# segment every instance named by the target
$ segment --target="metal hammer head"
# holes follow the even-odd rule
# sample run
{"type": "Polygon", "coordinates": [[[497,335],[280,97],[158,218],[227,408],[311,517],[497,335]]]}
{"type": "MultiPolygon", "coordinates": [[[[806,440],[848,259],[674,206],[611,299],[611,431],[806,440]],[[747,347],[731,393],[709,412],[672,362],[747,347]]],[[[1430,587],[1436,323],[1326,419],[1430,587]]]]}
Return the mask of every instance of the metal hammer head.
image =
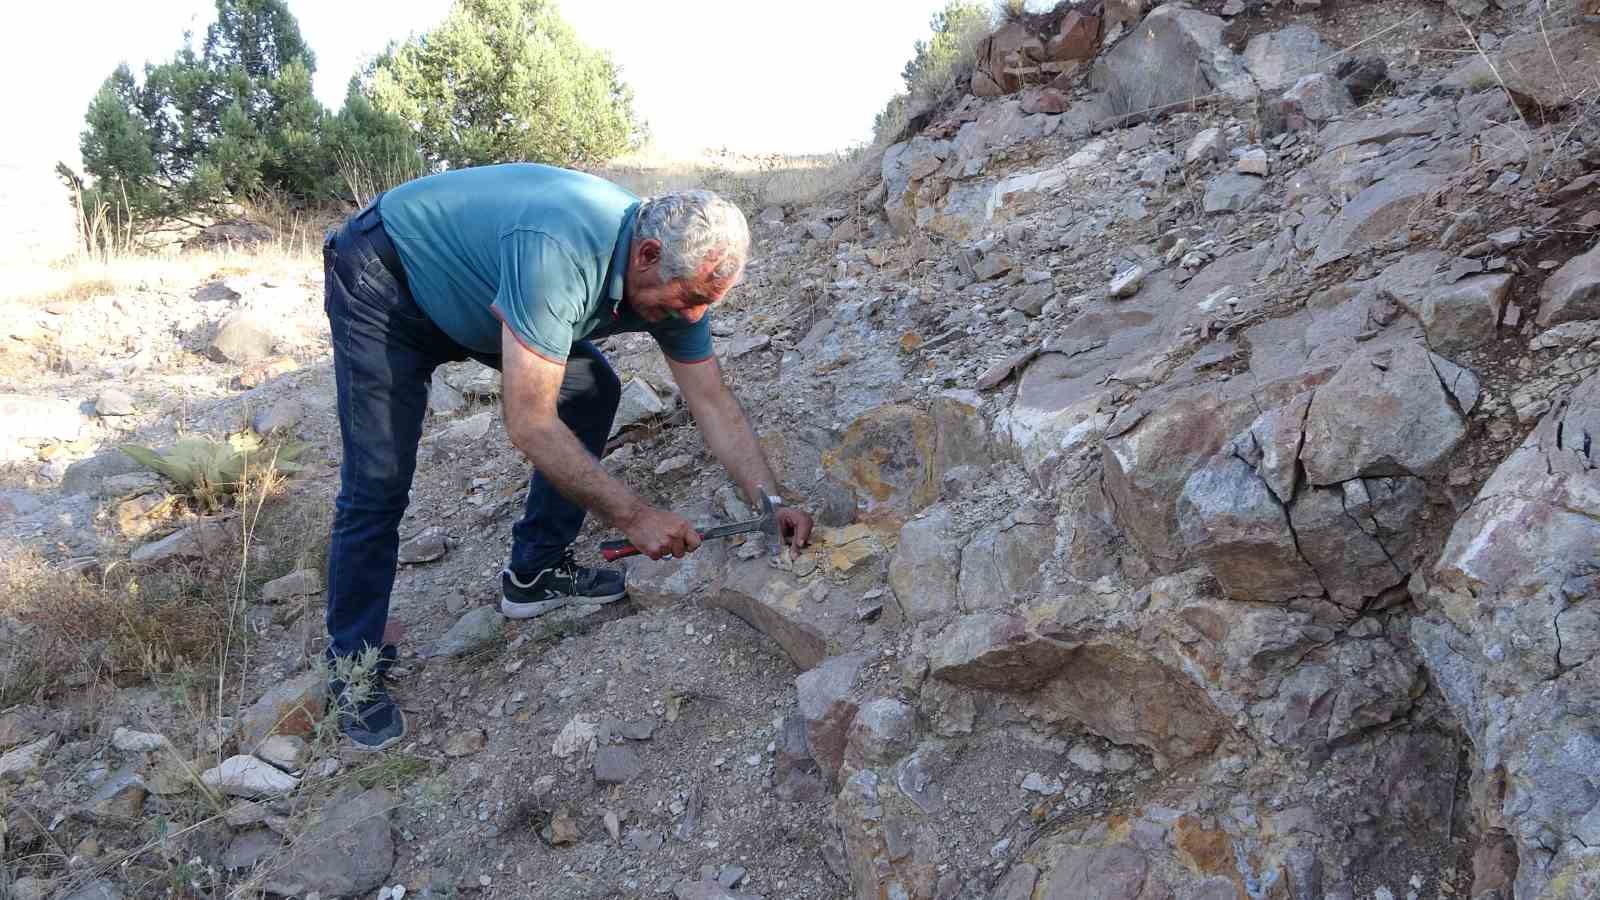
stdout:
{"type": "Polygon", "coordinates": [[[776,519],[775,509],[770,496],[763,485],[759,493],[759,507],[761,515],[757,521],[763,533],[774,538],[781,538],[779,525],[776,519]]]}

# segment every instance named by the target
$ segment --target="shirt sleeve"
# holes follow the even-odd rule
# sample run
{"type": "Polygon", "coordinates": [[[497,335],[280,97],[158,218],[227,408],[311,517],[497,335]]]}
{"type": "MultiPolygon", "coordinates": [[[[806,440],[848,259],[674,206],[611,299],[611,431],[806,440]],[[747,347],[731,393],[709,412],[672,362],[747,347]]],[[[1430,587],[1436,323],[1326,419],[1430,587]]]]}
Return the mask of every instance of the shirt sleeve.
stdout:
{"type": "Polygon", "coordinates": [[[586,273],[559,241],[541,232],[521,229],[506,233],[500,240],[500,280],[492,310],[527,349],[551,361],[565,363],[589,292],[586,273]]]}
{"type": "Polygon", "coordinates": [[[676,362],[687,363],[699,362],[712,357],[713,351],[710,328],[711,316],[709,310],[698,322],[692,323],[682,319],[671,319],[649,326],[648,331],[657,342],[664,355],[676,362]]]}

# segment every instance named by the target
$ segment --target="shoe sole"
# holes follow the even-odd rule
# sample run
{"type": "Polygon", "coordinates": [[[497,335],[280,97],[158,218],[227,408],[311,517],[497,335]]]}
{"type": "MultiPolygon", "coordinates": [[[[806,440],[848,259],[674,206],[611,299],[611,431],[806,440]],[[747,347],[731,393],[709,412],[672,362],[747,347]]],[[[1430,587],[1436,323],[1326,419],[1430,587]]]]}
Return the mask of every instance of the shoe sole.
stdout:
{"type": "Polygon", "coordinates": [[[573,596],[557,598],[551,600],[528,603],[516,602],[503,597],[499,609],[505,617],[513,619],[527,619],[536,618],[570,605],[602,605],[617,602],[628,595],[625,590],[616,594],[596,597],[582,596],[573,596]]]}
{"type": "Polygon", "coordinates": [[[348,748],[360,753],[374,753],[383,751],[395,745],[405,738],[408,732],[408,728],[403,710],[397,709],[397,713],[400,718],[400,730],[398,734],[378,744],[363,744],[345,736],[348,748]]]}

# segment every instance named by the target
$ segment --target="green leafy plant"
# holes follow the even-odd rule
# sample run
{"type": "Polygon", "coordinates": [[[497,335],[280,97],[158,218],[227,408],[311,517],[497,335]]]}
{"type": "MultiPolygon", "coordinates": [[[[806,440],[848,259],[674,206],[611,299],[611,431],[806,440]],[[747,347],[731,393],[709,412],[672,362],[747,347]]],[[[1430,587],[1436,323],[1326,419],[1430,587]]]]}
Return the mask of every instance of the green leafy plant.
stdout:
{"type": "Polygon", "coordinates": [[[181,491],[209,511],[219,510],[228,497],[238,492],[248,476],[263,476],[273,473],[292,474],[301,468],[296,461],[310,445],[303,442],[270,444],[253,431],[247,430],[230,435],[224,442],[205,436],[193,436],[181,439],[163,452],[136,445],[122,445],[122,451],[139,463],[171,480],[181,491]]]}
{"type": "Polygon", "coordinates": [[[582,42],[551,0],[456,0],[444,21],[433,30],[394,47],[377,60],[368,86],[374,106],[405,121],[416,135],[429,162],[449,169],[522,160],[577,167],[603,162],[637,147],[645,129],[634,113],[632,93],[609,55],[582,42]]]}

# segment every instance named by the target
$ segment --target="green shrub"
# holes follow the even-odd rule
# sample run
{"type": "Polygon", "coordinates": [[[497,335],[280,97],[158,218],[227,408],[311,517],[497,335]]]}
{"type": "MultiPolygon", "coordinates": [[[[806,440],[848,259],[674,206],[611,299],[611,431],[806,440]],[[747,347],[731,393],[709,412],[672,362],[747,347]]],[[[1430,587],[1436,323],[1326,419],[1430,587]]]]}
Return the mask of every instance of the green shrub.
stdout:
{"type": "Polygon", "coordinates": [[[377,111],[355,90],[338,116],[332,115],[313,97],[314,58],[284,0],[216,0],[217,21],[209,27],[198,54],[186,33],[181,47],[168,62],[146,65],[141,82],[125,64],[113,71],[89,106],[79,146],[89,183],[63,166],[58,168],[78,202],[82,221],[108,223],[102,233],[125,234],[132,225],[218,212],[220,205],[270,194],[311,202],[355,194],[341,171],[350,160],[393,168],[402,164],[410,178],[421,172],[416,142],[401,121],[377,111]]]}
{"type": "Polygon", "coordinates": [[[969,73],[977,44],[990,33],[993,23],[989,5],[972,0],[948,0],[947,5],[930,19],[930,39],[915,41],[912,56],[901,73],[907,90],[892,97],[874,119],[874,142],[881,144],[893,140],[906,123],[909,111],[920,103],[937,100],[969,73]]]}
{"type": "Polygon", "coordinates": [[[405,121],[416,133],[428,162],[454,168],[513,161],[534,161],[566,166],[583,166],[603,162],[639,146],[644,131],[633,110],[632,95],[609,56],[582,43],[550,0],[457,0],[443,22],[433,30],[390,49],[377,63],[370,85],[374,106],[405,121]]]}

